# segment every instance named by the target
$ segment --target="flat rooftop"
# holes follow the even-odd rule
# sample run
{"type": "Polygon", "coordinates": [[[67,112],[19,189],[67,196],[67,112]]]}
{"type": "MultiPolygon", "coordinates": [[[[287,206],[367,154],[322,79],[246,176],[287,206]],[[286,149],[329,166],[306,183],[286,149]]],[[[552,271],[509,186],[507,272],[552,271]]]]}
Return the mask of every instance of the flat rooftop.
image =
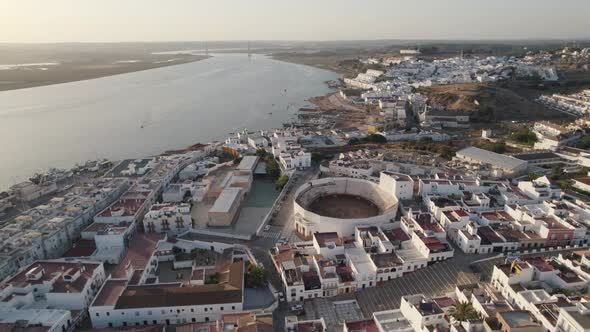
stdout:
{"type": "Polygon", "coordinates": [[[459,156],[470,159],[475,160],[482,163],[490,164],[500,168],[513,170],[522,167],[526,166],[527,162],[513,157],[493,152],[475,147],[467,147],[457,152],[457,156],[459,156]]]}
{"type": "Polygon", "coordinates": [[[230,211],[232,206],[236,200],[241,196],[242,189],[238,188],[227,188],[223,189],[213,205],[209,210],[209,212],[213,212],[226,213],[230,211]]]}
{"type": "Polygon", "coordinates": [[[127,280],[123,279],[108,279],[105,283],[93,302],[92,306],[114,306],[118,299],[125,289],[127,284],[127,280]]]}
{"type": "Polygon", "coordinates": [[[112,274],[113,278],[127,278],[127,268],[132,267],[136,270],[145,268],[152,254],[156,247],[158,241],[162,240],[166,236],[163,234],[147,234],[138,232],[130,242],[123,258],[117,266],[112,274]]]}
{"type": "Polygon", "coordinates": [[[236,170],[252,171],[252,173],[255,169],[258,162],[259,158],[258,156],[244,156],[239,164],[236,168],[236,170]]]}

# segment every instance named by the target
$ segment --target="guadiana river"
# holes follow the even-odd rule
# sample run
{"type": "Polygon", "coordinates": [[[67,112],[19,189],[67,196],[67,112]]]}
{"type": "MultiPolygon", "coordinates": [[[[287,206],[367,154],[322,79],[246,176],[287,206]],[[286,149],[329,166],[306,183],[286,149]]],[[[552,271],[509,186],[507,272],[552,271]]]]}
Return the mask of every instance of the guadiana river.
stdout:
{"type": "Polygon", "coordinates": [[[261,55],[223,54],[202,61],[89,80],[34,88],[0,92],[0,191],[17,182],[25,180],[34,173],[53,167],[69,168],[78,162],[99,158],[119,159],[146,156],[160,153],[168,149],[181,148],[195,143],[224,138],[228,133],[242,128],[255,129],[278,127],[291,118],[298,108],[307,105],[306,99],[330,92],[324,81],[337,79],[338,75],[332,72],[306,66],[277,61],[261,55]]]}

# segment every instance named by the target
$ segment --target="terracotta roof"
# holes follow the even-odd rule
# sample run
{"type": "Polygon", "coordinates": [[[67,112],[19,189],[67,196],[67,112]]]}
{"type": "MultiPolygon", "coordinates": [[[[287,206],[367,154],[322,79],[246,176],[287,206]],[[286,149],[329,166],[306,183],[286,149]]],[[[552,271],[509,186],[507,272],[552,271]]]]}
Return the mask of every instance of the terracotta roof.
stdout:
{"type": "MultiPolygon", "coordinates": [[[[241,303],[243,300],[243,286],[244,264],[242,260],[231,264],[228,271],[224,272],[227,276],[227,282],[215,284],[209,284],[194,286],[181,287],[180,284],[129,286],[119,298],[114,309],[144,308],[199,305],[208,304],[241,303]]],[[[220,275],[220,280],[225,278],[220,275]]]]}

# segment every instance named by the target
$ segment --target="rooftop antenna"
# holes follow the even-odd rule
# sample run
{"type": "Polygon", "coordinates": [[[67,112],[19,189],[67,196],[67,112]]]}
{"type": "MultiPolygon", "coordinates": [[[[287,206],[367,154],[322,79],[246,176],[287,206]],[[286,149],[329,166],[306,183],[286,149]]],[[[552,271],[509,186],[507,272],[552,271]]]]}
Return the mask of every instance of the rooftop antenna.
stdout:
{"type": "Polygon", "coordinates": [[[248,41],[248,57],[251,57],[252,53],[251,55],[251,48],[250,41],[248,41]]]}
{"type": "Polygon", "coordinates": [[[208,56],[208,47],[207,42],[204,42],[205,51],[205,55],[208,56]]]}

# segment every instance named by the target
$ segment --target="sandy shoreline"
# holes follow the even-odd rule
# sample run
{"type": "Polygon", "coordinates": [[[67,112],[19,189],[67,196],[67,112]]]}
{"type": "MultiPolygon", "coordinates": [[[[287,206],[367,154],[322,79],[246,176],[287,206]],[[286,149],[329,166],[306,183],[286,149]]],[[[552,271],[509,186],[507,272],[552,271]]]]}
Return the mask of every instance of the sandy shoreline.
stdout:
{"type": "Polygon", "coordinates": [[[194,55],[196,56],[185,56],[172,59],[174,61],[123,61],[110,63],[82,64],[71,64],[66,63],[50,67],[44,70],[32,70],[29,68],[22,68],[0,71],[0,91],[5,91],[50,85],[91,79],[116,75],[182,64],[203,60],[209,56],[194,55]]]}

